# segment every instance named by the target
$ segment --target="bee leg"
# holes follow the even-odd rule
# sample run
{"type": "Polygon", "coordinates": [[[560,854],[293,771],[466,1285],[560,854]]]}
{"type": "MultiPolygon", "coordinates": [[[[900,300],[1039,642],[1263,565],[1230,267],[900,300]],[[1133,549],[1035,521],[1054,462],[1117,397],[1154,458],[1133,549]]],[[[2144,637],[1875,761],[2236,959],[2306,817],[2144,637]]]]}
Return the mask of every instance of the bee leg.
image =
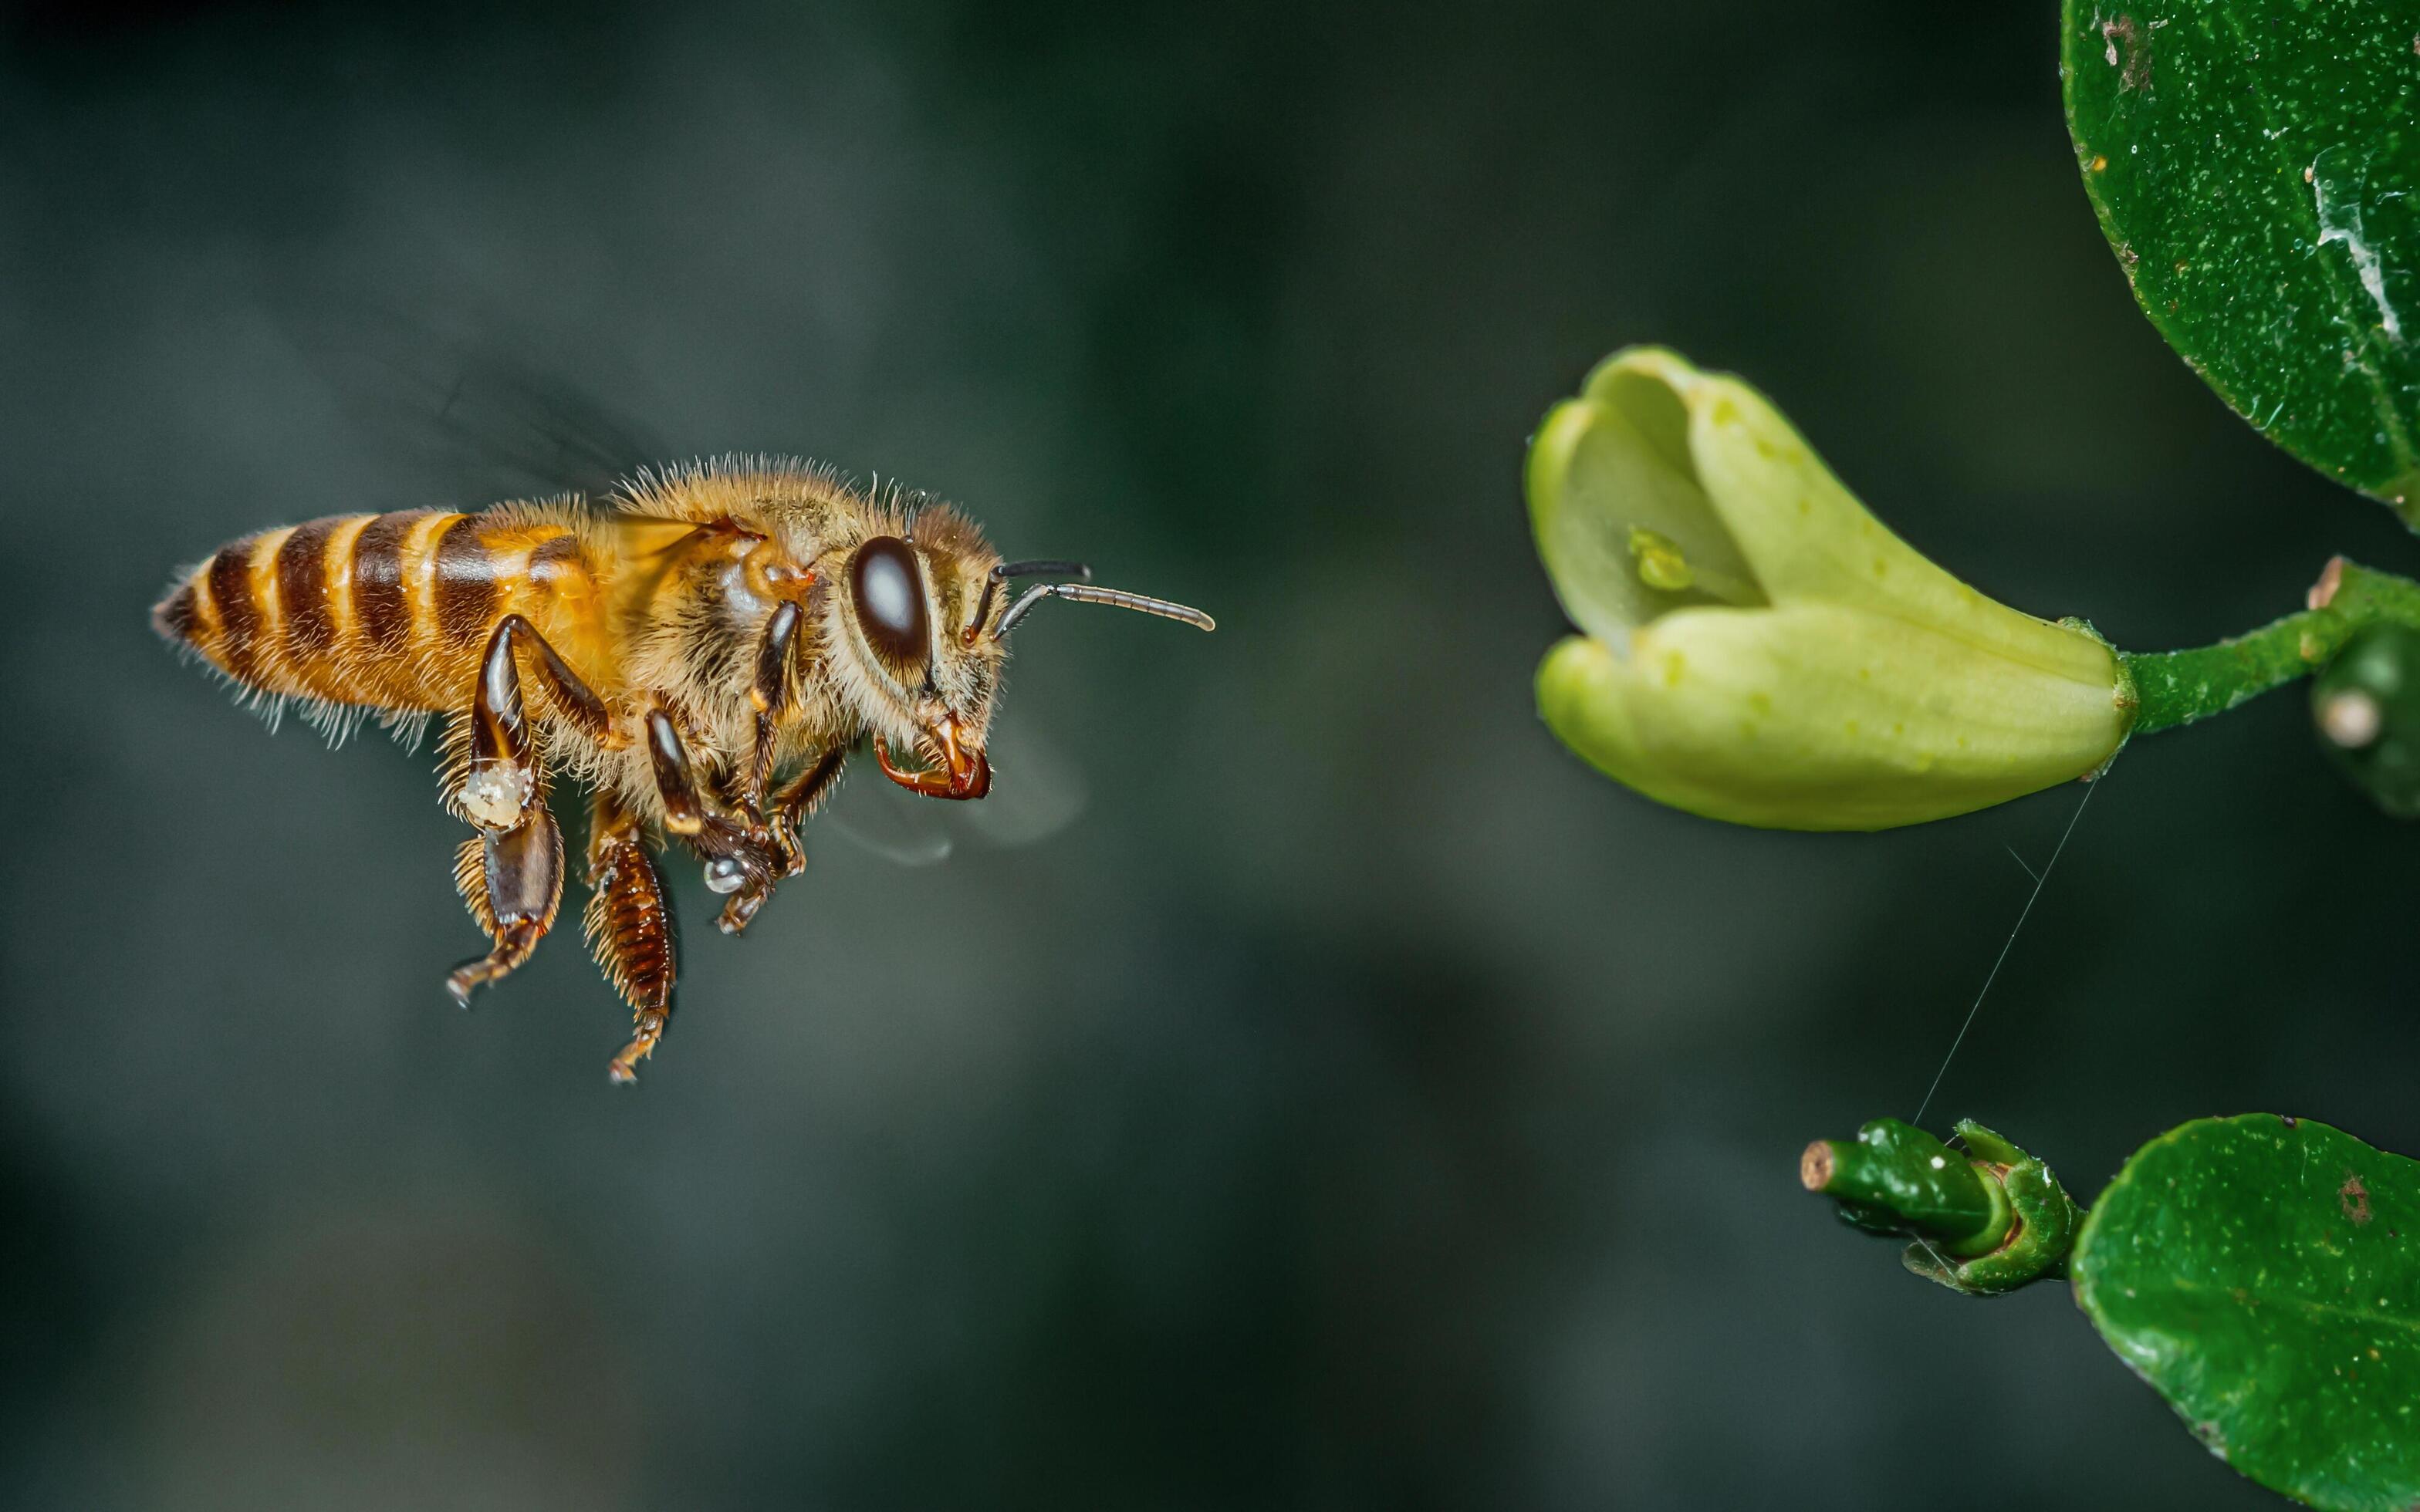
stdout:
{"type": "Polygon", "coordinates": [[[614,796],[600,793],[595,801],[587,856],[587,879],[592,889],[584,918],[585,934],[601,970],[634,1012],[633,1040],[610,1062],[609,1074],[617,1085],[635,1082],[637,1062],[650,1055],[669,1021],[676,968],[674,921],[662,878],[647,850],[644,835],[635,816],[614,796]]]}
{"type": "Polygon", "coordinates": [[[505,647],[533,656],[535,675],[556,712],[580,726],[586,734],[609,748],[618,748],[627,742],[613,727],[611,712],[604,702],[576,673],[543,636],[521,614],[507,614],[492,632],[486,655],[488,660],[513,659],[505,647]]]}
{"type": "Polygon", "coordinates": [[[800,873],[804,868],[804,853],[799,832],[804,822],[835,787],[846,755],[846,748],[837,748],[818,758],[773,795],[768,825],[780,868],[760,877],[751,876],[727,903],[718,922],[723,933],[736,934],[745,928],[770,895],[779,880],[800,873]]]}
{"type": "Polygon", "coordinates": [[[802,613],[796,602],[783,602],[772,614],[760,640],[749,697],[756,713],[751,760],[742,787],[741,803],[751,819],[762,823],[764,796],[771,777],[779,718],[787,707],[789,685],[788,671],[802,613]]]}
{"type": "Polygon", "coordinates": [[[534,655],[536,677],[555,710],[609,748],[624,744],[605,705],[522,616],[511,613],[498,623],[486,644],[473,691],[467,760],[452,795],[453,805],[466,820],[488,831],[512,828],[541,800],[542,768],[537,757],[535,729],[524,705],[517,649],[534,655]]]}
{"type": "Polygon", "coordinates": [[[739,802],[757,841],[770,845],[774,866],[742,872],[739,883],[718,918],[718,928],[734,936],[743,931],[769,897],[776,881],[803,871],[803,856],[795,832],[814,794],[794,798],[791,793],[827,764],[830,769],[819,786],[826,787],[838,769],[838,753],[826,758],[775,795],[773,822],[767,824],[765,795],[771,779],[781,718],[789,703],[789,671],[802,613],[798,603],[784,601],[768,619],[759,641],[749,697],[756,714],[750,762],[742,777],[739,802]]]}
{"type": "Polygon", "coordinates": [[[834,791],[842,774],[847,751],[844,746],[826,752],[783,786],[773,797],[771,827],[784,861],[783,877],[798,875],[805,868],[801,833],[804,824],[834,791]]]}
{"type": "Polygon", "coordinates": [[[473,837],[457,851],[456,880],[468,906],[495,944],[487,955],[463,964],[449,975],[445,986],[458,1005],[467,1008],[473,991],[507,974],[527,959],[552,923],[560,903],[563,881],[562,834],[542,802],[515,827],[473,837]]]}
{"type": "MultiPolygon", "coordinates": [[[[724,895],[768,892],[783,861],[769,828],[758,819],[735,820],[721,810],[696,779],[678,729],[669,713],[658,706],[647,715],[650,754],[658,792],[666,812],[665,827],[706,861],[705,879],[709,890],[724,895]]],[[[726,933],[736,933],[754,911],[752,905],[737,917],[727,908],[720,923],[726,933]]]]}
{"type": "Polygon", "coordinates": [[[551,660],[552,654],[519,616],[507,616],[492,634],[482,660],[471,713],[468,767],[454,797],[460,811],[482,831],[458,851],[455,878],[467,904],[494,943],[489,954],[458,966],[447,979],[448,992],[464,1007],[475,988],[500,979],[526,960],[553,920],[562,895],[563,867],[561,834],[547,809],[534,730],[524,711],[513,650],[517,634],[527,634],[551,660]]]}

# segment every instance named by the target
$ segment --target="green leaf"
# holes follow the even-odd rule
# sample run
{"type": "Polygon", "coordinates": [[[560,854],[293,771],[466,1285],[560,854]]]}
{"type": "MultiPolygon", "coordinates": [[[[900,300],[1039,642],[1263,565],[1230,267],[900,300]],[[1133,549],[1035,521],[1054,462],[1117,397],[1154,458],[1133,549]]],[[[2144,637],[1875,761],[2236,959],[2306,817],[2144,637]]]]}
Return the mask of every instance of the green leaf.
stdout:
{"type": "Polygon", "coordinates": [[[2420,124],[2412,116],[2420,81],[2420,0],[2065,0],[2062,59],[2069,120],[2085,182],[2125,273],[2152,323],[2233,409],[2294,455],[2394,506],[2420,530],[2420,124]]]}
{"type": "Polygon", "coordinates": [[[2379,1151],[2327,1125],[2254,1115],[2186,1123],[2139,1149],[2091,1209],[2070,1261],[2077,1301],[2115,1350],[2164,1396],[2207,1446],[2250,1478],[2319,1508],[2405,1512],[2420,1500],[2420,1162],[2379,1151]]]}

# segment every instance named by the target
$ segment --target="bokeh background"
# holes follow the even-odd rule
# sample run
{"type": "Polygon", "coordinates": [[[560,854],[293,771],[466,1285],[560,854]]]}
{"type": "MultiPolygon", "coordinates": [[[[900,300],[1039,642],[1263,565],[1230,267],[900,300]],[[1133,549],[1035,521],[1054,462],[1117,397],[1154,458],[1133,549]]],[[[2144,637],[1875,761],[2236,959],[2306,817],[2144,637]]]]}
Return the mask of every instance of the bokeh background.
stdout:
{"type": "MultiPolygon", "coordinates": [[[[2081,789],[1878,838],[1763,835],[1664,812],[1589,774],[1534,721],[1528,676],[1560,621],[1528,546],[1515,481],[1528,427],[1609,348],[1652,338],[1754,377],[1916,545],[2002,598],[2147,648],[2207,640],[2288,610],[2333,550],[2409,570],[2420,554],[2388,517],[2275,454],[2209,395],[2137,315],[2080,191],[2059,112],[2051,3],[1401,6],[1222,5],[16,8],[0,33],[0,679],[10,825],[0,873],[0,1504],[32,1507],[1843,1507],[2271,1504],[2185,1435],[2051,1286],[1984,1305],[1925,1286],[1795,1188],[1800,1145],[1916,1106],[2032,885],[2081,789]],[[675,452],[793,449],[964,500],[1013,552],[1086,554],[1106,579],[1205,604],[1218,636],[1068,608],[1022,631],[1003,724],[1085,810],[1038,841],[908,870],[829,837],[743,942],[716,935],[691,867],[682,1014],[635,1094],[604,1083],[628,1023],[568,930],[469,1015],[438,984],[479,942],[454,897],[428,754],[264,729],[150,637],[145,612],[174,567],[248,530],[336,510],[485,499],[403,440],[442,406],[309,334],[354,300],[444,363],[477,347],[644,421],[675,452]]],[[[2420,1151],[2410,962],[2414,841],[2337,782],[2293,693],[2126,753],[2098,794],[1934,1103],[2029,1143],[2088,1196],[2138,1142],[2190,1116],[2271,1108],[2420,1151]]]]}

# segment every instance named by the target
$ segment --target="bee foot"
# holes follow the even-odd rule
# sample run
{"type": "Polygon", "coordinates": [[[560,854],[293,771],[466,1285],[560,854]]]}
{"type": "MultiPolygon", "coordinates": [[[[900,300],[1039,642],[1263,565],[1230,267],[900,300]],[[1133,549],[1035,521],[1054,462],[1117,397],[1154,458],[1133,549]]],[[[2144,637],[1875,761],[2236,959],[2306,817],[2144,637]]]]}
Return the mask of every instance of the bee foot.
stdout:
{"type": "Polygon", "coordinates": [[[447,976],[444,989],[457,1007],[469,1010],[475,991],[508,973],[528,951],[500,946],[496,952],[463,963],[447,976]]]}
{"type": "Polygon", "coordinates": [[[725,934],[737,936],[748,926],[769,895],[769,887],[756,887],[740,892],[730,899],[718,918],[718,928],[725,934]]]}
{"type": "Polygon", "coordinates": [[[609,1066],[609,1079],[615,1085],[635,1085],[637,1061],[650,1057],[663,1031],[664,1016],[659,1013],[648,1012],[640,1014],[632,1041],[613,1057],[609,1066]]]}

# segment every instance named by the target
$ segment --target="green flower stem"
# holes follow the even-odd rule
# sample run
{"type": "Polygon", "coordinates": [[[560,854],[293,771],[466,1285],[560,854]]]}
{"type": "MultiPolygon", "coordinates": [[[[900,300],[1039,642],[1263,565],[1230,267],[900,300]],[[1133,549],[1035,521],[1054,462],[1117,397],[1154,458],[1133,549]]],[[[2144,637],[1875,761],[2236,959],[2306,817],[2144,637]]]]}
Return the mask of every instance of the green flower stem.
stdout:
{"type": "Polygon", "coordinates": [[[2230,710],[2260,694],[2314,672],[2330,663],[2357,631],[2375,624],[2397,624],[2420,628],[2420,581],[2367,569],[2339,558],[2333,561],[2311,594],[2311,608],[2245,634],[2208,646],[2164,653],[2119,653],[2120,662],[2133,686],[2136,705],[2133,734],[2153,733],[2230,710]]]}

